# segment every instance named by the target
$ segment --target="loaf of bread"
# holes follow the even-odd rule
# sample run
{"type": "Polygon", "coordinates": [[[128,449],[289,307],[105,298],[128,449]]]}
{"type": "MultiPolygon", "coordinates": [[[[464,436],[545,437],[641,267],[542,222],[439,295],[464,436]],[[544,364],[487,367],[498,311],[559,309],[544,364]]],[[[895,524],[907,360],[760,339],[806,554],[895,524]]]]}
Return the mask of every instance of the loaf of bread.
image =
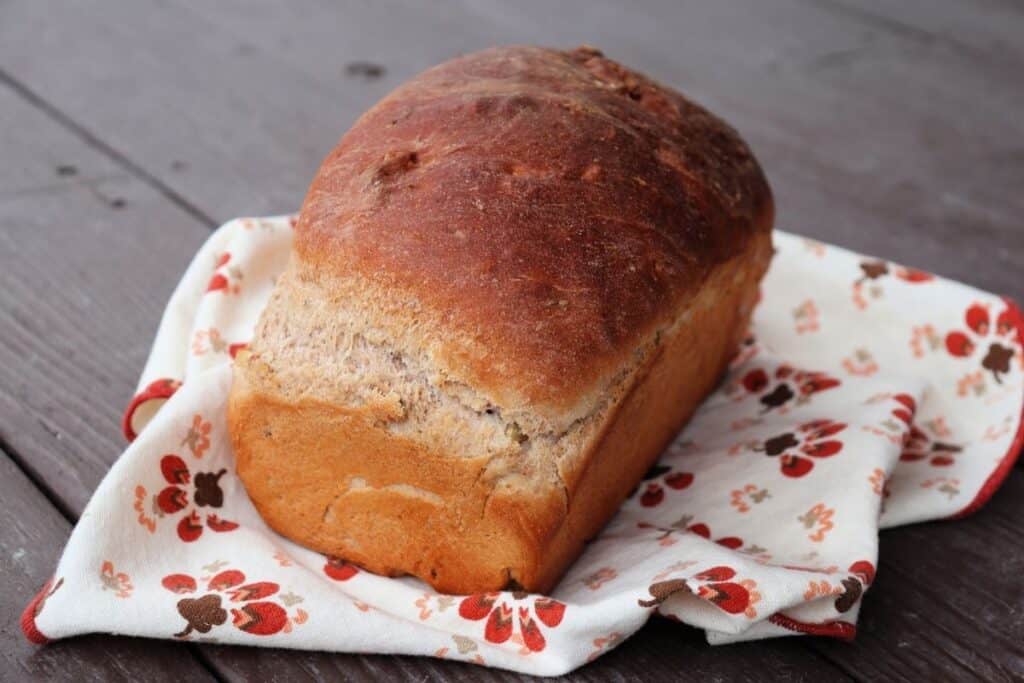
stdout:
{"type": "Polygon", "coordinates": [[[240,477],[259,512],[273,529],[301,544],[387,575],[414,574],[444,593],[474,593],[505,588],[547,592],[616,510],[720,377],[743,336],[771,253],[772,199],[763,172],[735,130],[683,96],[586,48],[567,51],[511,46],[458,57],[411,79],[363,115],[322,163],[301,209],[289,266],[278,282],[248,350],[236,359],[228,419],[240,477]]]}

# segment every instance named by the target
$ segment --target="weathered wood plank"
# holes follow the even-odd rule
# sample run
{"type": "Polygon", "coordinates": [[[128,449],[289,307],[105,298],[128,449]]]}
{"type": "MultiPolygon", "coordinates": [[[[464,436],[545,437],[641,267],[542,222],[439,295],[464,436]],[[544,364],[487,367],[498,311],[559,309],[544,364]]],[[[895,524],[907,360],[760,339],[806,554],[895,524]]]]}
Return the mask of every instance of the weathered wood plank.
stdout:
{"type": "Polygon", "coordinates": [[[219,220],[239,214],[295,208],[318,161],[356,116],[397,82],[452,54],[501,42],[533,42],[561,45],[589,41],[699,98],[741,128],[763,160],[779,197],[779,225],[1024,297],[1024,283],[1008,274],[1024,257],[1024,239],[1018,218],[1023,208],[1024,158],[1010,142],[1024,137],[1024,94],[1011,70],[962,57],[939,41],[924,41],[800,0],[767,4],[750,0],[716,3],[647,2],[641,7],[609,2],[530,3],[512,8],[495,0],[471,4],[375,3],[355,9],[320,2],[305,11],[270,3],[158,4],[132,3],[119,9],[116,23],[87,8],[70,8],[58,23],[39,3],[13,2],[0,29],[0,64],[145,168],[219,220]],[[387,72],[378,79],[349,74],[346,65],[359,61],[379,62],[387,72]]]}
{"type": "Polygon", "coordinates": [[[876,0],[868,3],[849,0],[810,0],[818,4],[838,11],[857,22],[865,22],[882,29],[897,33],[914,41],[940,44],[966,58],[984,60],[993,68],[1018,69],[1024,61],[1024,42],[1020,39],[1024,31],[1024,6],[1014,0],[975,0],[968,2],[961,0],[876,0]]]}
{"type": "MultiPolygon", "coordinates": [[[[685,6],[655,2],[639,10],[606,2],[510,8],[494,1],[442,8],[390,3],[352,10],[323,5],[302,15],[289,8],[223,5],[188,10],[133,4],[119,8],[116,23],[106,13],[70,8],[59,18],[36,3],[11,3],[0,10],[0,64],[139,167],[219,220],[240,213],[287,211],[296,205],[319,159],[359,112],[401,79],[455,52],[500,42],[593,43],[698,97],[737,125],[757,148],[775,185],[784,227],[931,269],[1023,298],[1024,286],[1013,266],[1024,261],[1020,215],[1024,156],[1006,140],[1021,139],[1021,89],[983,59],[962,60],[941,41],[917,40],[853,16],[796,4],[772,5],[749,1],[685,6]],[[388,72],[376,80],[347,74],[346,64],[359,60],[381,62],[388,72]]],[[[0,198],[13,201],[5,217],[43,232],[9,286],[11,300],[56,299],[51,309],[26,303],[1,322],[22,326],[3,365],[32,363],[0,397],[5,415],[20,411],[12,433],[31,466],[53,460],[37,473],[73,508],[83,502],[118,449],[115,416],[130,391],[164,299],[203,231],[121,164],[91,162],[82,185],[56,174],[63,146],[39,166],[19,127],[5,125],[4,149],[14,148],[16,163],[0,171],[0,198]],[[132,256],[120,280],[99,274],[104,252],[132,256]],[[83,351],[84,342],[98,340],[109,350],[130,342],[123,359],[83,351]],[[83,243],[69,239],[72,216],[86,225],[83,243]],[[156,279],[123,293],[133,273],[156,279]],[[135,308],[107,308],[121,296],[135,308]],[[116,214],[111,205],[120,195],[128,203],[116,214]],[[71,273],[71,278],[46,277],[54,269],[71,273]]],[[[882,573],[869,598],[860,640],[853,647],[816,642],[812,645],[856,675],[908,676],[948,670],[932,668],[939,649],[984,646],[988,641],[955,642],[961,634],[919,638],[888,666],[881,665],[922,622],[948,622],[938,605],[968,580],[997,593],[1013,587],[971,566],[953,565],[941,546],[954,525],[931,526],[912,554],[893,560],[884,539],[882,573]],[[923,562],[942,570],[922,579],[903,570],[923,562]]],[[[653,625],[581,675],[691,672],[728,677],[808,665],[807,640],[710,649],[665,623],[653,625]],[[747,668],[732,668],[745,652],[747,668]],[[708,668],[691,668],[702,657],[708,668]]],[[[418,659],[367,658],[216,648],[208,652],[228,676],[293,675],[428,677],[485,675],[481,670],[418,659]]],[[[999,676],[1019,657],[1001,647],[969,669],[999,676]]],[[[981,600],[985,613],[1015,616],[981,600]]],[[[984,561],[990,549],[974,548],[975,558],[984,561]]]]}
{"type": "Polygon", "coordinates": [[[22,634],[19,624],[20,615],[28,600],[50,578],[71,526],[25,476],[4,452],[0,451],[0,548],[0,575],[4,580],[4,590],[0,592],[0,681],[44,680],[91,681],[187,681],[214,680],[185,647],[175,643],[146,641],[141,639],[106,636],[93,636],[71,639],[40,648],[29,643],[22,634]]]}
{"type": "Polygon", "coordinates": [[[124,445],[118,434],[120,413],[133,390],[167,297],[195,250],[209,234],[207,229],[153,190],[60,127],[0,83],[0,141],[8,152],[0,169],[0,326],[0,405],[3,411],[2,436],[17,454],[24,456],[27,469],[47,485],[68,509],[79,511],[124,445]]]}
{"type": "Polygon", "coordinates": [[[986,509],[964,520],[923,524],[885,531],[882,535],[878,579],[867,595],[856,642],[851,645],[821,640],[814,647],[855,676],[869,680],[958,680],[966,677],[992,681],[1010,681],[1024,678],[1024,586],[1019,579],[1024,573],[1024,555],[1021,551],[1020,520],[1024,515],[1024,472],[1016,469],[986,509]]]}

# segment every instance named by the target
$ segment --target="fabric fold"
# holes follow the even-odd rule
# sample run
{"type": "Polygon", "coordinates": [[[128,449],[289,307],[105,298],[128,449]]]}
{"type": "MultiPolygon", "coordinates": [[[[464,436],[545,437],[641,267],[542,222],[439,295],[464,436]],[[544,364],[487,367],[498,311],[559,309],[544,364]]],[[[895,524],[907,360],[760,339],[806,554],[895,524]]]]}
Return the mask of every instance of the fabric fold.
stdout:
{"type": "Polygon", "coordinates": [[[710,644],[801,634],[853,639],[860,605],[876,574],[879,528],[967,514],[981,506],[1007,476],[1023,440],[1024,362],[1021,314],[1013,302],[940,277],[777,231],[775,256],[747,339],[720,386],[549,596],[505,592],[467,596],[439,595],[414,578],[385,578],[295,545],[271,531],[255,511],[234,471],[224,415],[234,354],[246,344],[290,251],[293,217],[237,219],[219,228],[201,248],[172,296],[122,428],[132,442],[106,475],[73,531],[53,578],[25,610],[21,627],[33,643],[93,632],[318,650],[432,655],[541,675],[563,674],[613,649],[656,613],[705,630],[710,644]]]}

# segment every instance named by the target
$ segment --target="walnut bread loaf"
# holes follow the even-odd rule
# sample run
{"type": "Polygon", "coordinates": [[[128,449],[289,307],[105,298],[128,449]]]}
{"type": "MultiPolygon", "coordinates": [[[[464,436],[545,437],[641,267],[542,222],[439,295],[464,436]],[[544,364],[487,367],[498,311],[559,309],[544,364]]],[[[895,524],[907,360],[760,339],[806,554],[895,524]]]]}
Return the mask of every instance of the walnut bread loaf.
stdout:
{"type": "Polygon", "coordinates": [[[613,514],[721,376],[744,334],[771,254],[772,196],[758,163],[734,129],[681,95],[584,47],[569,51],[509,46],[462,56],[412,78],[363,115],[322,163],[305,200],[295,230],[294,249],[248,348],[237,360],[227,415],[240,476],[258,511],[273,529],[303,545],[387,575],[414,574],[444,593],[472,593],[509,588],[547,592],[613,514]]]}

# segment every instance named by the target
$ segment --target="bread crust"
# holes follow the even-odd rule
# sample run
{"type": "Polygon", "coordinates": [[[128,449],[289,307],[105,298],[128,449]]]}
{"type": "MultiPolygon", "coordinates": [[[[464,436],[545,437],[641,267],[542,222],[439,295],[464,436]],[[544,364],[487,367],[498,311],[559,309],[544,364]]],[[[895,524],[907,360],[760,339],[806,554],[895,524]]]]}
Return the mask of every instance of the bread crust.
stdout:
{"type": "Polygon", "coordinates": [[[565,52],[533,47],[503,47],[470,54],[439,65],[404,84],[364,114],[322,164],[304,202],[296,230],[296,257],[343,277],[357,276],[421,304],[415,315],[423,343],[449,374],[498,398],[502,406],[527,406],[554,419],[569,415],[573,420],[593,409],[641,341],[676,315],[717,265],[743,252],[754,234],[771,223],[772,199],[765,177],[745,143],[730,126],[677,93],[586,48],[565,52]]]}
{"type": "Polygon", "coordinates": [[[412,80],[366,113],[325,161],[302,207],[290,269],[279,282],[250,347],[236,362],[227,416],[240,477],[260,513],[272,528],[305,546],[355,562],[376,573],[417,575],[441,592],[472,593],[512,587],[547,592],[613,513],[719,378],[746,329],[759,282],[770,260],[771,194],[756,162],[733,129],[678,95],[584,48],[567,53],[516,46],[455,59],[412,80]],[[391,357],[402,372],[382,380],[366,373],[391,357]],[[350,359],[354,334],[364,346],[357,364],[350,359]]]}

